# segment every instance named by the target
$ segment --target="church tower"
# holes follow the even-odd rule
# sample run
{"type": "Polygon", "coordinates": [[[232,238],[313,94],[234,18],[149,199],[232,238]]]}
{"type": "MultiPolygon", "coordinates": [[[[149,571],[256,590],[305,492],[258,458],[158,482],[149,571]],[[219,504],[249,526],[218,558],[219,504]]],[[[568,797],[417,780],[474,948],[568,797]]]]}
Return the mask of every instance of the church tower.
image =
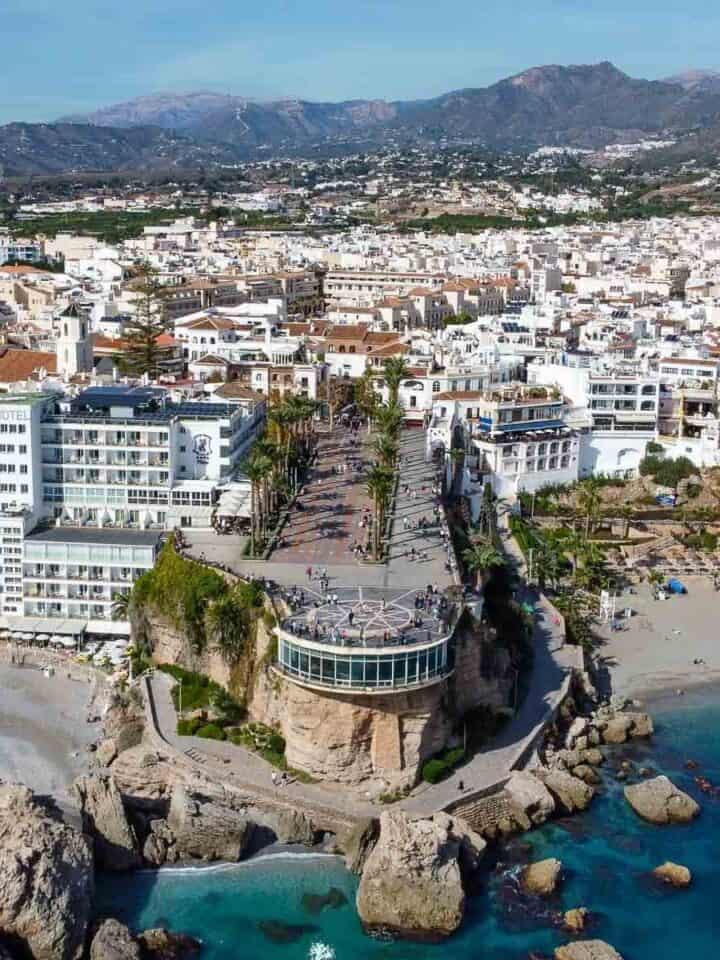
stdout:
{"type": "Polygon", "coordinates": [[[87,315],[76,303],[72,303],[59,315],[60,333],[57,343],[57,364],[58,374],[67,379],[78,373],[91,372],[93,364],[92,345],[89,328],[89,320],[87,315]]]}

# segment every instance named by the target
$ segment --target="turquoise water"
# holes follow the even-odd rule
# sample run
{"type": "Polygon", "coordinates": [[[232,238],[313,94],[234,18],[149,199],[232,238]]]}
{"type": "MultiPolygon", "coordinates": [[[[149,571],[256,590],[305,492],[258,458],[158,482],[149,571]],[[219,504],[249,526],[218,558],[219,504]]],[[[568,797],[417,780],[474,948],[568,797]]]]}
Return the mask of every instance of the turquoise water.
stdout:
{"type": "Polygon", "coordinates": [[[611,764],[625,756],[667,774],[701,803],[702,815],[694,824],[682,827],[654,827],[638,820],[623,801],[622,786],[607,774],[602,792],[587,814],[555,823],[514,840],[489,872],[480,894],[472,899],[465,926],[457,936],[440,946],[377,942],[363,935],[353,907],[355,881],[338,858],[309,855],[268,856],[235,866],[183,871],[171,870],[102,878],[99,884],[99,911],[119,916],[137,929],[161,924],[203,940],[202,960],[307,960],[321,943],[331,947],[337,960],[524,960],[532,955],[552,955],[552,949],[566,939],[556,924],[558,912],[581,905],[593,912],[588,935],[609,941],[629,960],[709,960],[720,955],[720,798],[705,796],[692,780],[698,773],[720,785],[720,698],[707,695],[658,704],[654,709],[658,730],[652,747],[619,748],[611,757],[611,764]],[[566,877],[556,900],[545,903],[522,897],[515,881],[521,862],[554,855],[563,861],[566,877]],[[667,859],[684,863],[693,871],[694,885],[687,891],[658,887],[648,876],[650,869],[667,859]],[[307,895],[326,895],[333,889],[332,904],[309,900],[307,895]],[[701,769],[688,772],[683,764],[692,757],[701,769]]]}

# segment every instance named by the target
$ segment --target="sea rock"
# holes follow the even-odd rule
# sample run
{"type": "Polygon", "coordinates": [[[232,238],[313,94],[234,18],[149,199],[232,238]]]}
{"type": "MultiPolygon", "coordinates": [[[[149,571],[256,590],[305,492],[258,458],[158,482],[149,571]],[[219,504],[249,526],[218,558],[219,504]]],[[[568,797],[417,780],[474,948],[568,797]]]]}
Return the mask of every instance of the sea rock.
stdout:
{"type": "Polygon", "coordinates": [[[654,732],[654,725],[652,719],[649,714],[642,712],[634,712],[625,714],[631,719],[630,736],[633,738],[643,738],[652,736],[654,732]]]}
{"type": "Polygon", "coordinates": [[[189,935],[173,933],[163,928],[153,928],[143,932],[138,937],[142,952],[143,960],[185,960],[196,956],[200,951],[202,945],[199,941],[189,935]]]}
{"type": "Polygon", "coordinates": [[[567,772],[560,770],[542,770],[538,773],[554,800],[557,809],[565,813],[572,813],[577,810],[583,810],[588,807],[594,795],[594,788],[567,772]]]}
{"type": "Polygon", "coordinates": [[[653,870],[653,876],[657,879],[662,881],[675,887],[686,887],[690,885],[692,880],[691,871],[685,866],[668,861],[660,865],[653,870]]]}
{"type": "Polygon", "coordinates": [[[251,821],[239,810],[202,795],[193,793],[180,784],[174,787],[167,819],[167,826],[172,835],[176,859],[190,859],[238,861],[246,850],[253,827],[251,821]]]}
{"type": "Polygon", "coordinates": [[[582,762],[594,766],[599,766],[603,764],[605,759],[604,755],[600,749],[596,747],[590,747],[582,752],[582,762]]]}
{"type": "Polygon", "coordinates": [[[310,818],[301,810],[288,808],[271,811],[265,811],[262,816],[262,824],[274,833],[278,842],[286,844],[301,844],[312,845],[315,841],[317,832],[310,818]]]}
{"type": "Polygon", "coordinates": [[[604,742],[610,744],[621,744],[626,742],[629,736],[632,725],[632,719],[628,715],[620,714],[611,718],[603,723],[600,729],[604,742]]]}
{"type": "Polygon", "coordinates": [[[586,941],[578,941],[556,948],[554,955],[555,960],[624,960],[621,956],[613,947],[601,940],[588,940],[586,941]]]}
{"type": "Polygon", "coordinates": [[[379,821],[373,818],[361,822],[344,837],[343,847],[345,854],[345,862],[348,870],[358,875],[362,873],[366,861],[373,849],[379,834],[379,821]]]}
{"type": "Polygon", "coordinates": [[[580,764],[572,770],[572,774],[587,784],[592,785],[596,785],[601,782],[601,778],[595,768],[587,764],[580,764]]]}
{"type": "Polygon", "coordinates": [[[583,762],[582,752],[577,749],[570,750],[564,749],[556,752],[552,758],[552,767],[562,767],[569,771],[569,770],[583,762]]]}
{"type": "Polygon", "coordinates": [[[153,866],[160,866],[167,862],[173,862],[178,858],[173,847],[175,840],[174,836],[166,821],[162,819],[150,820],[149,826],[150,830],[143,845],[142,854],[144,862],[153,866]]]}
{"type": "Polygon", "coordinates": [[[461,924],[465,908],[464,871],[478,862],[486,845],[482,838],[460,822],[445,814],[436,815],[431,819],[412,819],[400,810],[381,813],[379,835],[371,854],[367,856],[357,894],[357,910],[364,928],[369,932],[383,932],[410,939],[438,941],[452,934],[461,924]]]}
{"type": "Polygon", "coordinates": [[[539,896],[551,896],[557,888],[562,870],[562,865],[560,861],[554,858],[550,858],[530,864],[523,870],[521,877],[521,883],[526,892],[539,896]]]}
{"type": "Polygon", "coordinates": [[[34,960],[74,960],[82,955],[94,892],[93,855],[90,842],[75,829],[50,815],[28,788],[17,784],[1,784],[0,789],[0,931],[25,944],[34,960]]]}
{"type": "Polygon", "coordinates": [[[535,825],[543,824],[554,812],[555,804],[551,794],[543,782],[531,772],[525,771],[515,771],[503,789],[512,803],[516,807],[535,825]]]}
{"type": "Polygon", "coordinates": [[[627,801],[637,815],[653,824],[687,823],[699,814],[700,808],[696,801],[679,789],[665,776],[660,776],[624,788],[624,794],[627,801]]]}
{"type": "Polygon", "coordinates": [[[140,960],[141,954],[139,945],[127,927],[115,919],[106,919],[98,926],[92,939],[89,955],[89,960],[140,960]]]}
{"type": "Polygon", "coordinates": [[[573,934],[577,934],[583,931],[585,927],[588,912],[585,907],[571,909],[566,911],[563,916],[563,925],[566,930],[573,934]]]}
{"type": "Polygon", "coordinates": [[[83,829],[93,840],[96,863],[102,869],[120,871],[136,868],[141,862],[137,838],[127,818],[122,798],[111,774],[100,772],[78,778],[73,786],[79,800],[83,823],[83,829]]]}
{"type": "Polygon", "coordinates": [[[577,716],[572,722],[566,734],[565,741],[565,745],[566,749],[573,749],[576,745],[578,739],[586,734],[589,724],[588,718],[577,716]]]}

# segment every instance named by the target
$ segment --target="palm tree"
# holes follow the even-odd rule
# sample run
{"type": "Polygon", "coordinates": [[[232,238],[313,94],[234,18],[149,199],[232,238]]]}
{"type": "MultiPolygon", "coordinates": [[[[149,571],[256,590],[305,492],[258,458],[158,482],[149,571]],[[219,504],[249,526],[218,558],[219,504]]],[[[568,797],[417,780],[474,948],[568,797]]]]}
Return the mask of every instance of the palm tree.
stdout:
{"type": "Polygon", "coordinates": [[[383,466],[392,467],[396,461],[398,450],[398,445],[394,438],[384,433],[376,437],[374,444],[375,451],[380,461],[383,466]]]}
{"type": "Polygon", "coordinates": [[[601,501],[600,490],[600,484],[596,478],[592,477],[581,482],[578,497],[578,505],[585,516],[585,537],[588,538],[597,517],[599,513],[601,501]]]}
{"type": "Polygon", "coordinates": [[[553,589],[557,589],[564,568],[565,558],[561,546],[554,540],[542,540],[537,550],[535,561],[535,566],[538,576],[538,581],[543,589],[548,581],[553,589]]]}
{"type": "Polygon", "coordinates": [[[112,600],[111,615],[112,620],[117,621],[125,621],[129,620],[131,601],[131,591],[124,591],[114,595],[112,600]]]}
{"type": "Polygon", "coordinates": [[[381,532],[384,527],[386,510],[394,479],[392,471],[385,467],[375,464],[367,475],[366,490],[374,505],[373,542],[373,559],[380,559],[381,532]]]}
{"type": "Polygon", "coordinates": [[[408,364],[403,356],[396,356],[386,360],[384,364],[384,378],[388,386],[389,398],[389,406],[394,406],[398,404],[399,389],[403,380],[407,379],[409,372],[408,364]]]}
{"type": "Polygon", "coordinates": [[[262,523],[262,509],[260,492],[262,483],[267,475],[268,466],[270,462],[269,458],[262,455],[253,453],[243,466],[243,470],[251,484],[251,553],[255,555],[256,539],[259,526],[258,520],[262,523]]]}
{"type": "Polygon", "coordinates": [[[354,399],[358,408],[368,420],[368,433],[370,432],[371,426],[381,401],[379,396],[374,387],[374,381],[377,376],[369,366],[355,383],[354,392],[354,399]]]}
{"type": "Polygon", "coordinates": [[[375,416],[376,422],[380,431],[393,438],[398,438],[402,426],[403,418],[402,409],[396,404],[380,405],[376,410],[375,416]]]}
{"type": "Polygon", "coordinates": [[[491,569],[505,565],[505,558],[489,540],[479,540],[463,551],[462,557],[468,570],[476,575],[476,588],[478,592],[482,589],[485,576],[491,569]]]}
{"type": "Polygon", "coordinates": [[[562,548],[571,558],[573,570],[573,576],[578,567],[580,555],[586,542],[585,537],[577,531],[573,529],[567,536],[563,538],[561,542],[562,548]]]}
{"type": "Polygon", "coordinates": [[[248,624],[245,612],[240,605],[236,596],[231,592],[219,597],[208,606],[204,619],[204,625],[207,636],[211,639],[213,649],[219,652],[227,664],[236,664],[241,657],[248,635],[248,624]]]}

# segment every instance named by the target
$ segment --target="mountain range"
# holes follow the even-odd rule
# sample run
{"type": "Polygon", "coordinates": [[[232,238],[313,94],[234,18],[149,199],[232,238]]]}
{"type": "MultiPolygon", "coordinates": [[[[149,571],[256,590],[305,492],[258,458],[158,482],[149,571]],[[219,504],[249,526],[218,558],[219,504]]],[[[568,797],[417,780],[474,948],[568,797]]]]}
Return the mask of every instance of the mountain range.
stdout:
{"type": "Polygon", "coordinates": [[[608,62],[591,65],[536,67],[483,88],[459,89],[435,98],[411,101],[358,100],[322,103],[291,98],[260,100],[210,92],[162,93],[112,105],[86,115],[74,115],[49,124],[12,123],[0,128],[0,160],[7,174],[185,168],[297,153],[320,154],[343,148],[367,149],[388,144],[433,144],[449,140],[472,142],[499,149],[559,145],[590,147],[652,135],[683,136],[717,128],[720,123],[720,74],[694,70],[659,82],[632,78],[608,62]]]}

